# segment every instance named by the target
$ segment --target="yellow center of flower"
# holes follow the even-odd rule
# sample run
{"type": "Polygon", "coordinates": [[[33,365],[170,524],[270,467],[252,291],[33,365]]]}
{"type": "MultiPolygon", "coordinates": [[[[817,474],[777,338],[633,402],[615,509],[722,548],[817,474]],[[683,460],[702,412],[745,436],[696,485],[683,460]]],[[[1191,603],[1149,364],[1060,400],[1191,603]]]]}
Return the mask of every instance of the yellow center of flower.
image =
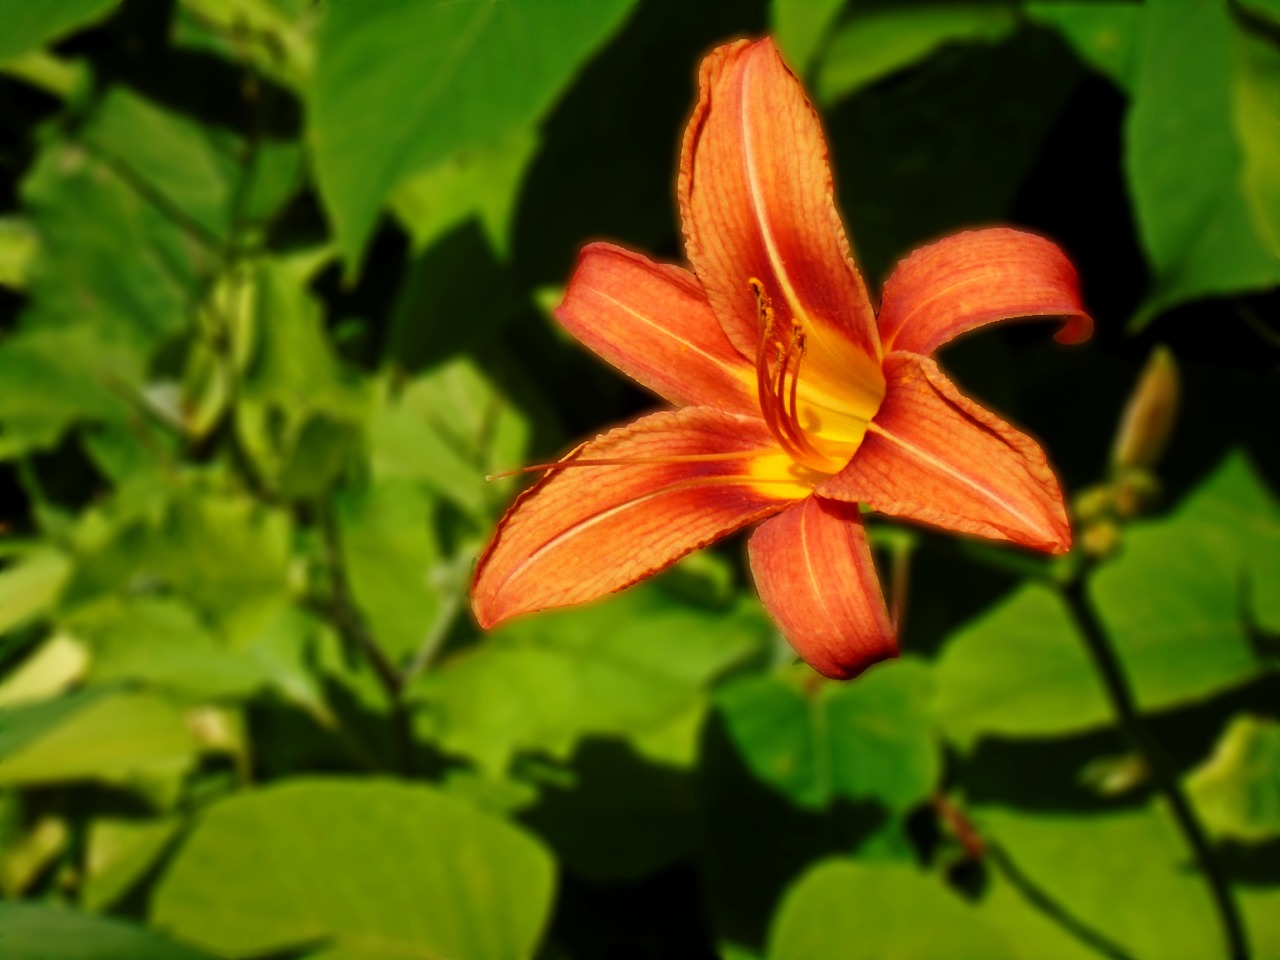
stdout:
{"type": "Polygon", "coordinates": [[[883,398],[886,385],[878,364],[836,335],[821,336],[821,324],[806,324],[798,312],[785,322],[779,319],[762,281],[753,277],[747,281],[756,298],[760,337],[756,360],[757,390],[762,416],[777,442],[797,465],[816,474],[815,481],[838,472],[852,458],[883,398]],[[807,375],[801,380],[802,365],[807,375]]]}

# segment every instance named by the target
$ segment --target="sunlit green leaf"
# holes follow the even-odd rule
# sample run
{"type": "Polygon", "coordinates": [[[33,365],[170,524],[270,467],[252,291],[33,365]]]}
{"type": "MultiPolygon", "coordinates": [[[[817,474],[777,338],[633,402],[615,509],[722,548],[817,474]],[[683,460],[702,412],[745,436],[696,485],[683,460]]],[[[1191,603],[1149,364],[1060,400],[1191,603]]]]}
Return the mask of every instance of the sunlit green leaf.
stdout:
{"type": "Polygon", "coordinates": [[[1280,256],[1280,46],[1274,37],[1267,37],[1243,28],[1236,28],[1233,48],[1235,63],[1233,107],[1236,132],[1244,155],[1243,175],[1245,194],[1259,232],[1275,255],[1280,256]]]}
{"type": "Polygon", "coordinates": [[[36,250],[36,237],[29,224],[12,217],[0,217],[0,285],[12,289],[20,290],[25,287],[28,266],[36,250]]]}
{"type": "Polygon", "coordinates": [[[114,918],[95,916],[56,905],[14,902],[0,904],[0,927],[4,932],[3,948],[7,954],[29,960],[128,960],[216,960],[210,955],[174,941],[139,925],[114,918]]]}
{"type": "Polygon", "coordinates": [[[1047,586],[1027,585],[962,628],[948,640],[935,670],[936,709],[949,735],[966,740],[983,733],[1019,737],[1054,735],[1104,726],[1113,714],[1103,695],[1085,647],[1062,600],[1047,586]]]}
{"type": "Polygon", "coordinates": [[[1037,815],[1001,810],[975,811],[975,820],[985,839],[998,845],[1013,864],[1045,897],[1077,922],[1135,957],[1212,956],[1222,953],[1221,936],[1205,882],[1185,867],[1188,856],[1181,838],[1157,809],[1085,817],[1078,814],[1037,815]]]}
{"type": "Polygon", "coordinates": [[[1230,723],[1210,758],[1187,778],[1187,786],[1207,826],[1218,835],[1246,842],[1258,842],[1280,837],[1280,724],[1252,716],[1239,716],[1230,723]]]}
{"type": "Polygon", "coordinates": [[[423,682],[420,695],[427,705],[421,716],[422,729],[450,751],[467,755],[497,774],[502,772],[516,751],[535,750],[565,757],[582,736],[643,734],[659,729],[688,710],[704,685],[731,666],[758,652],[770,628],[749,607],[733,613],[703,611],[672,602],[658,587],[638,588],[602,604],[518,621],[490,635],[484,643],[445,662],[423,682]]]}
{"type": "Polygon", "coordinates": [[[88,661],[88,655],[83,645],[63,633],[54,633],[37,646],[19,665],[0,680],[0,708],[41,701],[63,692],[84,678],[88,661]]]}
{"type": "Polygon", "coordinates": [[[462,801],[426,787],[395,783],[301,779],[235,797],[210,808],[175,856],[152,898],[152,920],[161,928],[218,953],[246,956],[293,948],[327,946],[323,956],[353,960],[384,960],[438,957],[510,960],[532,957],[548,917],[554,885],[554,864],[538,843],[506,822],[477,812],[462,801]]]}
{"type": "Polygon", "coordinates": [[[1243,455],[1230,457],[1170,518],[1127,530],[1120,556],[1102,568],[1093,579],[1090,591],[1142,705],[1157,708],[1209,695],[1257,676],[1266,668],[1247,632],[1245,618],[1247,597],[1273,594],[1272,584],[1280,583],[1280,520],[1243,455]]]}
{"type": "Polygon", "coordinates": [[[372,633],[375,642],[397,663],[408,659],[422,646],[442,605],[441,584],[437,583],[442,561],[433,526],[434,517],[433,504],[417,485],[403,480],[386,480],[360,490],[347,492],[339,498],[339,520],[342,557],[351,592],[372,633]]]}
{"type": "Polygon", "coordinates": [[[515,482],[514,477],[492,482],[486,480],[486,474],[519,466],[523,458],[530,427],[525,416],[470,360],[458,360],[396,388],[387,382],[370,429],[374,475],[412,479],[426,485],[470,513],[487,518],[509,496],[515,482]]]}
{"type": "Polygon", "coordinates": [[[162,698],[142,693],[120,692],[75,704],[78,708],[50,723],[37,707],[5,711],[4,724],[12,724],[20,731],[38,715],[44,728],[9,750],[0,751],[0,785],[34,784],[93,779],[124,783],[151,768],[181,769],[193,761],[197,746],[180,709],[162,698]]]}
{"type": "Polygon", "coordinates": [[[56,3],[31,3],[26,0],[0,0],[0,23],[5,24],[0,39],[0,59],[6,59],[51,42],[106,17],[120,0],[60,0],[56,3]]]}
{"type": "Polygon", "coordinates": [[[148,873],[175,839],[182,825],[181,819],[132,820],[105,818],[93,820],[89,830],[84,882],[81,888],[83,905],[90,910],[101,910],[114,904],[148,873]]]}
{"type": "Polygon", "coordinates": [[[910,866],[884,862],[832,861],[816,867],[799,880],[788,892],[774,920],[767,954],[770,960],[952,960],[997,960],[1016,956],[993,926],[973,907],[948,890],[940,878],[931,877],[910,866]]]}
{"type": "Polygon", "coordinates": [[[492,247],[499,253],[506,253],[520,184],[525,170],[538,144],[532,133],[523,130],[501,143],[467,149],[405,179],[391,197],[392,210],[411,236],[416,250],[422,251],[450,228],[472,216],[478,218],[492,247]]]}
{"type": "Polygon", "coordinates": [[[605,0],[587,5],[567,0],[509,0],[500,4],[467,0],[385,0],[374,6],[352,0],[329,3],[318,36],[316,74],[311,93],[312,137],[321,192],[349,267],[356,263],[384,199],[405,177],[442,160],[464,147],[493,143],[530,125],[552,102],[580,65],[620,24],[635,0],[605,0]]]}
{"type": "Polygon", "coordinates": [[[864,12],[856,9],[832,37],[823,55],[817,81],[817,93],[823,101],[832,102],[850,94],[878,79],[910,65],[947,43],[997,41],[1011,33],[1016,25],[1016,12],[1012,6],[998,3],[938,3],[918,6],[904,5],[870,9],[864,12]]]}
{"type": "Polygon", "coordinates": [[[50,609],[60,594],[70,575],[72,565],[70,559],[61,551],[45,547],[39,547],[21,556],[0,571],[0,633],[7,632],[50,609]]]}
{"type": "Polygon", "coordinates": [[[940,760],[928,709],[929,675],[921,663],[907,660],[880,665],[852,685],[815,682],[811,673],[794,683],[777,676],[748,677],[726,686],[716,698],[725,726],[747,765],[760,777],[803,806],[823,808],[837,796],[878,801],[895,810],[906,810],[930,793],[940,773],[940,760]],[[808,691],[801,686],[806,680],[813,685],[808,691]]]}
{"type": "Polygon", "coordinates": [[[1140,329],[1162,310],[1186,300],[1266,289],[1280,282],[1280,259],[1263,243],[1242,189],[1245,158],[1237,139],[1233,117],[1232,25],[1228,5],[1217,1],[1187,5],[1176,0],[1153,0],[1145,8],[1132,90],[1133,102],[1127,118],[1125,166],[1141,237],[1154,276],[1153,287],[1131,324],[1140,329]]]}

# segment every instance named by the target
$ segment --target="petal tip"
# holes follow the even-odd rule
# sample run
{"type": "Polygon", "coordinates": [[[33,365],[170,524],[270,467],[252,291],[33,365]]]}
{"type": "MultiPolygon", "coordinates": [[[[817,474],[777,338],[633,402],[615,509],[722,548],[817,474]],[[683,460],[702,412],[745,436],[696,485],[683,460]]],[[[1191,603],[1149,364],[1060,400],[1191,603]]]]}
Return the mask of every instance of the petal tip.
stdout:
{"type": "Polygon", "coordinates": [[[853,680],[877,664],[900,657],[896,633],[880,636],[875,644],[862,644],[847,648],[802,651],[797,647],[797,651],[804,660],[819,673],[832,680],[843,681],[853,680]]]}

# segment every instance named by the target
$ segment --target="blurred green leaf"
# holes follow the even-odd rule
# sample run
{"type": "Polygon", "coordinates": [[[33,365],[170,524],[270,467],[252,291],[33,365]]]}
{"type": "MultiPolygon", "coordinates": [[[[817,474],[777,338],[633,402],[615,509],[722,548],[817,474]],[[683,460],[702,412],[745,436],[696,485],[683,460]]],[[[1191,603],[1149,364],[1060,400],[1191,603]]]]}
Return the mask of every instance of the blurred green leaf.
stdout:
{"type": "Polygon", "coordinates": [[[772,0],[770,7],[771,32],[787,61],[800,76],[809,75],[814,59],[822,50],[841,11],[846,4],[846,0],[772,0]]]}
{"type": "Polygon", "coordinates": [[[71,574],[71,561],[63,552],[49,547],[39,546],[22,555],[0,571],[0,634],[6,633],[51,609],[61,593],[71,574]]]}
{"type": "Polygon", "coordinates": [[[824,808],[837,796],[877,800],[896,812],[905,811],[930,794],[941,772],[941,761],[934,737],[932,715],[928,712],[930,676],[919,661],[903,660],[880,665],[851,685],[816,682],[811,672],[792,683],[778,675],[746,677],[729,684],[716,694],[716,702],[729,735],[752,772],[803,807],[824,808]]]}
{"type": "Polygon", "coordinates": [[[465,802],[426,787],[388,782],[295,779],[287,784],[246,793],[211,807],[173,858],[151,899],[154,924],[217,953],[245,956],[307,946],[337,960],[384,960],[435,957],[504,960],[532,957],[548,918],[555,884],[554,863],[538,843],[510,824],[471,809],[465,802]]]}
{"type": "Polygon", "coordinates": [[[527,130],[521,130],[503,142],[466,149],[405,179],[390,197],[392,210],[412,238],[414,250],[420,253],[450,228],[473,216],[479,220],[493,249],[503,256],[508,252],[511,226],[524,173],[538,146],[537,136],[527,130]]]}
{"type": "Polygon", "coordinates": [[[1262,241],[1244,195],[1245,160],[1233,122],[1232,22],[1227,3],[1208,2],[1189,5],[1173,0],[1152,0],[1145,8],[1132,90],[1133,102],[1126,123],[1125,166],[1141,238],[1155,279],[1147,298],[1131,321],[1131,329],[1141,329],[1163,310],[1186,300],[1267,289],[1280,282],[1280,260],[1262,241]]]}
{"type": "Polygon", "coordinates": [[[589,735],[625,736],[656,731],[683,713],[714,678],[761,650],[770,629],[750,604],[731,612],[701,610],[675,603],[656,586],[642,586],[600,604],[519,620],[487,636],[483,643],[442,663],[416,691],[426,708],[420,717],[419,728],[449,751],[463,754],[497,775],[503,772],[514,754],[525,749],[567,758],[579,738],[589,735]]]}
{"type": "Polygon", "coordinates": [[[1103,815],[1034,815],[1008,810],[973,811],[983,837],[1000,848],[1023,876],[1069,917],[1137,957],[1215,956],[1221,954],[1221,934],[1208,891],[1202,879],[1184,867],[1187,855],[1180,836],[1160,812],[1154,809],[1103,815]]]}
{"type": "Polygon", "coordinates": [[[175,942],[142,926],[113,918],[95,916],[56,905],[29,903],[0,903],[0,927],[3,931],[3,940],[0,944],[7,956],[24,960],[137,960],[216,960],[208,954],[175,942]]]}
{"type": "Polygon", "coordinates": [[[948,43],[996,42],[1012,33],[1017,24],[1015,8],[1011,4],[989,3],[935,3],[923,5],[904,5],[863,10],[857,7],[831,38],[823,54],[817,79],[817,94],[822,101],[832,103],[881,78],[921,60],[948,43]]]}
{"type": "Polygon", "coordinates": [[[36,251],[37,241],[35,233],[27,222],[13,217],[0,217],[0,286],[16,290],[25,289],[28,266],[36,251]]]}
{"type": "Polygon", "coordinates": [[[620,24],[635,0],[605,0],[587,5],[567,0],[509,0],[500,4],[446,0],[385,0],[375,6],[349,0],[329,3],[318,34],[316,71],[310,99],[311,134],[320,189],[349,269],[355,266],[385,197],[406,177],[443,160],[462,148],[492,143],[526,128],[547,109],[581,64],[620,24]]]}
{"type": "Polygon", "coordinates": [[[1132,87],[1138,39],[1142,26],[1142,7],[1140,3],[1115,0],[1108,2],[1061,0],[1033,0],[1024,6],[1025,13],[1034,20],[1052,26],[1067,40],[1083,61],[1112,80],[1121,89],[1127,90],[1132,87]]]}
{"type": "Polygon", "coordinates": [[[523,458],[530,429],[526,416],[469,359],[462,358],[397,387],[384,379],[369,432],[373,472],[377,477],[410,479],[420,482],[470,514],[486,521],[511,494],[516,482],[513,477],[487,482],[486,474],[519,466],[523,458]]]}
{"type": "Polygon", "coordinates": [[[237,345],[237,361],[243,368],[236,412],[236,431],[264,479],[287,497],[308,498],[319,496],[336,478],[357,438],[356,431],[367,415],[368,399],[362,382],[342,368],[326,335],[320,306],[285,263],[261,261],[248,281],[252,305],[240,321],[241,342],[237,345]]]}
{"type": "Polygon", "coordinates": [[[1233,101],[1235,128],[1244,156],[1243,174],[1245,195],[1260,234],[1275,255],[1280,256],[1280,45],[1275,36],[1268,36],[1237,23],[1234,35],[1233,51],[1235,64],[1233,101]]]}
{"type": "Polygon", "coordinates": [[[1023,737],[1050,736],[1102,727],[1111,721],[1112,712],[1100,688],[1085,647],[1061,598],[1047,586],[1028,584],[950,636],[935,669],[936,709],[948,735],[963,742],[983,734],[1023,737]]]}
{"type": "Polygon", "coordinates": [[[290,600],[289,576],[291,525],[288,515],[243,495],[200,494],[189,490],[173,502],[157,504],[151,516],[127,520],[84,550],[64,599],[63,609],[69,614],[83,606],[125,594],[161,594],[171,591],[190,604],[203,621],[234,645],[246,645],[255,639],[290,600]]]}
{"type": "Polygon", "coordinates": [[[994,960],[1019,956],[1008,948],[995,928],[974,908],[946,889],[942,881],[905,864],[833,860],[815,867],[790,888],[773,922],[767,954],[770,960],[994,960]]]}
{"type": "Polygon", "coordinates": [[[51,723],[39,707],[4,711],[5,725],[13,724],[18,731],[38,717],[42,729],[13,748],[4,750],[0,771],[0,786],[86,780],[97,780],[125,784],[152,768],[183,769],[194,760],[198,746],[187,726],[182,711],[167,700],[145,693],[121,691],[76,704],[77,709],[51,723]]]}
{"type": "Polygon", "coordinates": [[[97,911],[111,906],[123,897],[154,867],[176,838],[184,822],[179,818],[144,820],[103,818],[96,818],[89,827],[84,881],[81,887],[81,902],[88,910],[97,911]]]}
{"type": "Polygon", "coordinates": [[[56,40],[106,17],[120,0],[59,0],[55,3],[32,3],[27,0],[0,0],[0,23],[5,24],[0,40],[0,59],[8,59],[56,40]]]}
{"type": "Polygon", "coordinates": [[[1254,678],[1267,668],[1249,636],[1244,617],[1249,596],[1265,598],[1280,581],[1280,519],[1264,488],[1260,486],[1246,458],[1239,454],[1229,457],[1169,519],[1127,529],[1120,557],[1102,567],[1090,582],[1090,593],[1118,651],[1139,702],[1150,710],[1204,697],[1254,678]]]}
{"type": "Polygon", "coordinates": [[[174,45],[199,49],[211,49],[236,62],[248,60],[266,76],[292,87],[301,88],[309,78],[313,65],[314,53],[311,35],[316,17],[310,15],[311,0],[183,0],[173,27],[174,45]]]}
{"type": "Polygon", "coordinates": [[[230,233],[233,198],[238,169],[230,137],[216,138],[216,129],[162,108],[125,89],[117,87],[106,94],[82,136],[92,149],[107,160],[134,188],[192,229],[203,230],[208,238],[225,242],[230,233]]]}
{"type": "Polygon", "coordinates": [[[434,532],[434,511],[432,502],[417,484],[391,478],[358,490],[344,491],[337,501],[343,563],[352,594],[377,643],[395,663],[404,663],[421,647],[441,609],[443,583],[437,583],[443,559],[434,532]]]}
{"type": "Polygon", "coordinates": [[[56,696],[84,679],[88,662],[88,654],[83,645],[64,633],[58,632],[47,637],[13,669],[0,678],[0,709],[45,700],[56,696]]]}
{"type": "Polygon", "coordinates": [[[188,699],[199,700],[246,696],[266,684],[268,679],[261,665],[231,648],[208,629],[190,607],[173,597],[142,597],[128,598],[111,597],[70,618],[64,625],[88,644],[91,652],[90,678],[93,682],[136,680],[188,699]]]}
{"type": "Polygon", "coordinates": [[[1274,721],[1245,715],[1233,719],[1219,741],[1212,756],[1187,778],[1186,785],[1207,827],[1218,836],[1249,843],[1256,843],[1280,837],[1280,724],[1274,721]]]}

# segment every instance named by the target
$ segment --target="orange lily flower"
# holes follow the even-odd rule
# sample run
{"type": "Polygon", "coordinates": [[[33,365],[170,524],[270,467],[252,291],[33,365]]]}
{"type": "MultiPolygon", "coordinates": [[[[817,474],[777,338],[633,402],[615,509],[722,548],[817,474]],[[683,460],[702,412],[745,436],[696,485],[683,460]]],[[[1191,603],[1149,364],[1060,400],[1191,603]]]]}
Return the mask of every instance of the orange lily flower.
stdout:
{"type": "Polygon", "coordinates": [[[603,242],[585,247],[556,317],[580,342],[674,405],[603,434],[573,450],[516,500],[478,563],[472,587],[473,610],[483,629],[530,611],[585,602],[629,586],[732,531],[763,520],[749,537],[749,562],[761,601],[799,655],[827,677],[846,678],[897,652],[896,630],[883,599],[858,505],[925,524],[1059,553],[1070,548],[1071,535],[1059,486],[1038,444],[958,392],[929,355],[957,335],[997,320],[1037,315],[1066,319],[1056,338],[1071,343],[1088,338],[1093,324],[1081,305],[1076,271],[1056,245],[1038,236],[999,227],[961,233],[917,250],[900,263],[885,285],[877,314],[854,262],[837,210],[821,123],[799,84],[768,39],[718,47],[701,64],[699,101],[685,133],[678,186],[689,271],[603,242]]]}

